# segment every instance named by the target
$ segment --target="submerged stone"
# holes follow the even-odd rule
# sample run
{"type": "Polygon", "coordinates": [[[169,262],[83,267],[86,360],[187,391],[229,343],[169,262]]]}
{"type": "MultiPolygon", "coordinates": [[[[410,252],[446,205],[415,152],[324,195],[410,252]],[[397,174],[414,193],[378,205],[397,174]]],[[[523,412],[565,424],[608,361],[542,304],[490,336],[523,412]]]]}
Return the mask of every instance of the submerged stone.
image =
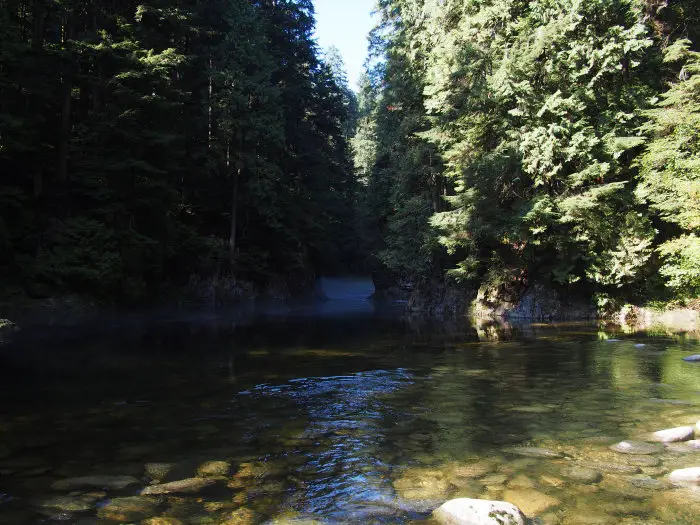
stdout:
{"type": "Polygon", "coordinates": [[[625,460],[627,464],[642,467],[655,467],[659,466],[661,462],[658,458],[651,456],[633,455],[629,455],[626,460],[625,460]]]}
{"type": "Polygon", "coordinates": [[[450,486],[449,482],[446,478],[444,472],[437,470],[416,468],[405,471],[402,476],[394,481],[393,486],[399,496],[404,499],[409,500],[430,500],[443,498],[450,486]]]}
{"type": "Polygon", "coordinates": [[[157,499],[138,496],[132,497],[114,498],[106,505],[98,510],[98,518],[121,522],[128,522],[144,520],[153,516],[158,511],[159,503],[157,499]]]}
{"type": "Polygon", "coordinates": [[[83,496],[56,496],[41,500],[36,503],[36,506],[42,509],[45,509],[51,512],[83,512],[91,510],[100,497],[85,495],[83,496]]]}
{"type": "Polygon", "coordinates": [[[552,459],[562,458],[564,455],[556,451],[547,448],[533,447],[511,447],[504,450],[508,453],[528,457],[552,459]]]}
{"type": "Polygon", "coordinates": [[[528,516],[537,516],[561,504],[561,500],[533,489],[509,489],[504,492],[503,499],[512,503],[518,507],[528,516]]]}
{"type": "Polygon", "coordinates": [[[700,355],[693,355],[683,358],[684,361],[689,362],[700,362],[700,355]]]}
{"type": "Polygon", "coordinates": [[[687,441],[692,439],[694,435],[694,428],[691,426],[683,426],[685,427],[680,427],[663,430],[652,433],[652,440],[664,443],[670,443],[687,441]]]}
{"type": "Polygon", "coordinates": [[[142,525],[183,525],[183,522],[176,518],[170,517],[154,517],[146,520],[142,522],[142,525]]]}
{"type": "Polygon", "coordinates": [[[141,491],[141,495],[181,494],[179,493],[196,493],[215,483],[215,480],[200,477],[196,478],[191,478],[158,485],[153,485],[145,488],[141,491]]]}
{"type": "Polygon", "coordinates": [[[599,482],[602,478],[602,474],[598,471],[590,468],[579,466],[575,466],[564,471],[563,475],[567,478],[578,483],[591,484],[599,482]]]}
{"type": "Polygon", "coordinates": [[[147,463],[144,468],[146,476],[152,480],[158,482],[160,482],[166,478],[171,471],[175,468],[175,464],[171,463],[162,463],[154,462],[152,463],[147,463]]]}
{"type": "Polygon", "coordinates": [[[52,490],[63,491],[71,491],[83,489],[96,489],[119,490],[141,483],[138,479],[130,476],[101,476],[88,476],[64,479],[54,482],[51,486],[52,490]]]}
{"type": "Polygon", "coordinates": [[[665,449],[662,444],[650,443],[638,441],[623,441],[610,447],[614,451],[619,453],[637,455],[648,455],[660,453],[665,449]]]}
{"type": "Polygon", "coordinates": [[[199,466],[197,470],[197,475],[201,477],[215,477],[226,476],[229,472],[231,468],[231,464],[226,461],[208,461],[199,466]]]}
{"type": "Polygon", "coordinates": [[[655,493],[651,501],[652,507],[659,518],[665,523],[696,523],[700,514],[700,493],[694,490],[686,489],[681,490],[663,491],[655,493]]]}
{"type": "Polygon", "coordinates": [[[522,512],[513,504],[501,501],[496,501],[462,498],[446,502],[433,513],[433,518],[439,523],[445,525],[524,525],[528,522],[522,512]]]}
{"type": "Polygon", "coordinates": [[[662,481],[658,480],[646,475],[637,475],[639,476],[634,476],[629,479],[630,484],[635,487],[651,490],[660,490],[668,488],[667,484],[662,481]]]}

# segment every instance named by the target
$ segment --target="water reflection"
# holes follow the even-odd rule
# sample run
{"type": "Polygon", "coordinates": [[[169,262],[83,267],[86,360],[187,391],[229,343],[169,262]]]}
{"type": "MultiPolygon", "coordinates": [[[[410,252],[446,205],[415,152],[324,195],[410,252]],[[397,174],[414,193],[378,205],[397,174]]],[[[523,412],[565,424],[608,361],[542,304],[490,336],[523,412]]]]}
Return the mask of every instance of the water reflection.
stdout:
{"type": "Polygon", "coordinates": [[[577,516],[595,516],[602,523],[616,523],[633,515],[652,523],[669,522],[667,508],[680,508],[677,523],[685,523],[682,507],[656,493],[666,471],[690,460],[679,451],[667,450],[654,465],[631,466],[644,481],[610,470],[593,487],[570,477],[571,466],[631,467],[607,448],[613,440],[640,436],[663,427],[694,423],[698,418],[699,367],[680,358],[697,350],[696,341],[606,332],[602,340],[595,325],[451,324],[379,314],[343,316],[298,315],[287,313],[243,323],[220,315],[184,319],[176,317],[127,331],[90,332],[90,337],[61,339],[53,343],[29,339],[1,349],[4,366],[0,370],[0,523],[89,523],[101,508],[100,523],[120,523],[110,518],[144,501],[113,499],[133,496],[150,482],[153,465],[168,465],[164,482],[192,479],[206,462],[217,461],[230,466],[203,491],[164,495],[147,512],[193,524],[232,523],[253,524],[284,516],[290,518],[313,517],[333,523],[405,523],[426,517],[442,500],[458,496],[509,498],[552,523],[576,523],[577,516]],[[124,490],[87,489],[75,495],[53,488],[56,481],[77,476],[134,476],[136,484],[124,490]]]}

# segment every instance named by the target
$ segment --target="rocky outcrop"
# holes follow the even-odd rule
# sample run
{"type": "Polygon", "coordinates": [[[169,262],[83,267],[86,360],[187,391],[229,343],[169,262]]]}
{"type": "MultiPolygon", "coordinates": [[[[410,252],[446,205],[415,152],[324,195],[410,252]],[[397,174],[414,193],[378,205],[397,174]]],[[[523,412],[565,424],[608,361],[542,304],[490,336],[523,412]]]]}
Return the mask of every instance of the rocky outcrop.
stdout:
{"type": "Polygon", "coordinates": [[[416,287],[409,296],[407,308],[411,313],[425,313],[435,315],[466,315],[469,310],[469,306],[475,295],[474,291],[466,288],[462,288],[454,284],[449,284],[433,281],[416,287]]]}
{"type": "Polygon", "coordinates": [[[487,285],[481,287],[472,306],[472,313],[477,317],[505,317],[511,319],[517,319],[543,321],[584,319],[593,319],[597,317],[597,310],[591,301],[581,298],[567,295],[562,292],[544,284],[535,284],[528,287],[499,287],[495,288],[487,285]]]}
{"type": "Polygon", "coordinates": [[[623,325],[633,326],[638,329],[647,329],[657,326],[662,326],[673,330],[686,331],[696,331],[700,330],[700,315],[698,311],[690,308],[672,308],[660,310],[628,305],[624,307],[613,316],[614,320],[623,325]]]}

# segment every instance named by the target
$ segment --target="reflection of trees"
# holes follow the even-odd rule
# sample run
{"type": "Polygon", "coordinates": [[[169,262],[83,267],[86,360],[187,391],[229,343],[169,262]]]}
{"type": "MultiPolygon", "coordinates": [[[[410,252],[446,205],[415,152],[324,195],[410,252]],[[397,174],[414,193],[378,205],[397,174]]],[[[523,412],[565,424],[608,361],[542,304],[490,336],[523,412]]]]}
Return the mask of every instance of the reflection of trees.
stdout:
{"type": "Polygon", "coordinates": [[[411,425],[404,424],[396,436],[399,443],[392,445],[400,449],[416,448],[412,435],[431,435],[422,447],[436,457],[460,460],[470,455],[495,453],[503,445],[535,440],[548,434],[555,436],[575,424],[578,428],[588,420],[593,426],[604,418],[604,410],[616,405],[615,393],[611,389],[610,362],[600,355],[601,346],[589,336],[576,338],[548,336],[541,339],[503,343],[481,343],[435,355],[425,379],[402,395],[401,404],[421,407],[411,414],[413,420],[411,425]],[[594,410],[600,410],[602,417],[591,417],[594,410]]]}

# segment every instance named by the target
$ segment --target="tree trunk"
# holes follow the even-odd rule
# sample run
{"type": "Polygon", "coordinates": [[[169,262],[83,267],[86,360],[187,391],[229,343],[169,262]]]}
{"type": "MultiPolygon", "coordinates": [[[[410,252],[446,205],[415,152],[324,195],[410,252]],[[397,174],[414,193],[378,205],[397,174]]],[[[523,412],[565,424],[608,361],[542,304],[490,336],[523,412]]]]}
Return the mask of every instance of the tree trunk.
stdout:
{"type": "Polygon", "coordinates": [[[230,232],[229,247],[230,249],[229,258],[232,269],[235,261],[236,240],[237,218],[237,207],[238,191],[239,179],[241,175],[241,170],[239,167],[235,175],[234,175],[232,195],[231,220],[230,232]]]}
{"type": "MultiPolygon", "coordinates": [[[[64,183],[67,179],[68,163],[68,152],[70,141],[71,125],[72,85],[72,54],[68,52],[68,57],[62,73],[62,91],[61,132],[59,148],[59,181],[64,183]]],[[[67,19],[64,25],[63,45],[67,47],[69,40],[73,39],[72,30],[72,21],[67,19]]]]}

